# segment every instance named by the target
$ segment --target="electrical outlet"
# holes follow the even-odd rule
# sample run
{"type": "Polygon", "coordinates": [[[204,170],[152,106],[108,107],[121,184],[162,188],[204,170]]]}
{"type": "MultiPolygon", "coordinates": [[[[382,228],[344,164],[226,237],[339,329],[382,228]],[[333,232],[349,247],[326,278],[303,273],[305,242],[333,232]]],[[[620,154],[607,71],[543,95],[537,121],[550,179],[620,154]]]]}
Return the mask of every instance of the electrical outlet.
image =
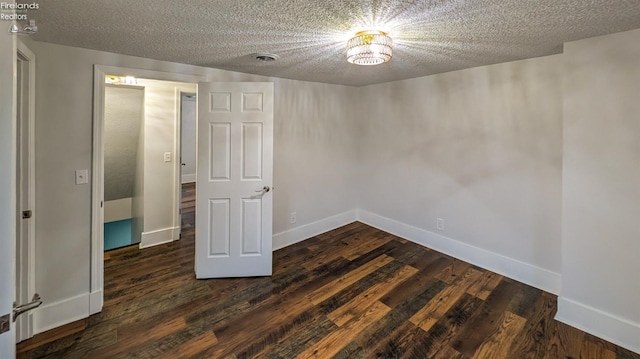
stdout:
{"type": "Polygon", "coordinates": [[[292,212],[290,215],[290,224],[295,224],[297,220],[297,217],[296,212],[292,212]]]}
{"type": "Polygon", "coordinates": [[[445,227],[445,223],[444,219],[440,218],[437,218],[436,227],[438,230],[443,231],[444,231],[445,227]]]}

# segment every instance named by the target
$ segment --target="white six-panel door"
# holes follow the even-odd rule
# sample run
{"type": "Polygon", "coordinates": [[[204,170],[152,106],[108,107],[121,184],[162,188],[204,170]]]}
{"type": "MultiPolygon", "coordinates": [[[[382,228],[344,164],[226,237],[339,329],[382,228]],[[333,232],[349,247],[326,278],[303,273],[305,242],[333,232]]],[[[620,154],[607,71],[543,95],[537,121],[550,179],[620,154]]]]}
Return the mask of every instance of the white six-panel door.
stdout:
{"type": "Polygon", "coordinates": [[[195,269],[197,278],[205,278],[272,275],[272,227],[273,129],[273,83],[198,83],[198,90],[196,212],[196,258],[195,269]]]}

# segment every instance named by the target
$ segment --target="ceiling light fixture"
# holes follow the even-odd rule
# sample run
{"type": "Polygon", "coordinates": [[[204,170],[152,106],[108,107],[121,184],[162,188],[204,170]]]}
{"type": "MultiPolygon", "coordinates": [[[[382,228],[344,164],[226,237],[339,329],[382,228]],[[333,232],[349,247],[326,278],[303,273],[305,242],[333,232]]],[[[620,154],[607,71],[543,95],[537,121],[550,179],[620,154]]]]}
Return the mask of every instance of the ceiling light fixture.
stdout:
{"type": "Polygon", "coordinates": [[[384,32],[376,30],[369,30],[356,33],[355,37],[351,38],[347,43],[347,62],[358,65],[376,65],[388,62],[392,57],[392,39],[384,32]]]}

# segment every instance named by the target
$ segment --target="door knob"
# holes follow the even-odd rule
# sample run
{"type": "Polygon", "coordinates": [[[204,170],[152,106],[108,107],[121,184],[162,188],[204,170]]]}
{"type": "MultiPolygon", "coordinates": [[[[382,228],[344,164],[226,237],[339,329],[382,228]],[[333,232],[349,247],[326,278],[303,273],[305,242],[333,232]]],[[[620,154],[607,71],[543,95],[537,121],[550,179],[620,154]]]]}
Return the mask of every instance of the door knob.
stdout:
{"type": "Polygon", "coordinates": [[[255,192],[264,194],[265,193],[269,192],[270,191],[270,187],[268,186],[264,186],[263,188],[255,191],[255,192]]]}

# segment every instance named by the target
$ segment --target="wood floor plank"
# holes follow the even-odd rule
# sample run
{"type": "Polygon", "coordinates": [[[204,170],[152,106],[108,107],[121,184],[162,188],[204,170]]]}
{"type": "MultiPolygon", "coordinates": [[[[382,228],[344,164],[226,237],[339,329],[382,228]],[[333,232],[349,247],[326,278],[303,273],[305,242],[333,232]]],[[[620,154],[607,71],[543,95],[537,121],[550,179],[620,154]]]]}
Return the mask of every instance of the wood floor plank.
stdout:
{"type": "Polygon", "coordinates": [[[496,331],[493,332],[480,346],[475,352],[473,358],[476,359],[488,358],[503,359],[510,359],[510,348],[514,339],[522,330],[526,323],[525,319],[515,314],[508,311],[505,311],[496,331]]]}
{"type": "Polygon", "coordinates": [[[529,317],[527,320],[526,326],[519,336],[515,338],[510,352],[510,356],[515,358],[530,359],[543,358],[547,350],[551,333],[553,333],[554,327],[554,322],[553,318],[556,309],[554,296],[544,294],[539,296],[533,306],[529,317]]]}
{"type": "Polygon", "coordinates": [[[426,283],[419,292],[413,293],[413,295],[405,297],[403,301],[392,307],[392,310],[388,312],[385,316],[365,330],[355,339],[361,347],[365,349],[365,354],[370,356],[376,353],[380,353],[380,355],[384,355],[385,350],[379,347],[387,342],[402,325],[406,324],[409,318],[440,292],[441,292],[446,285],[442,282],[432,278],[430,282],[426,283]]]}
{"type": "Polygon", "coordinates": [[[302,352],[297,357],[301,359],[310,358],[330,358],[355,338],[356,335],[373,323],[378,320],[388,312],[390,308],[380,302],[376,301],[363,313],[352,321],[328,335],[302,352]]]}
{"type": "Polygon", "coordinates": [[[469,358],[558,359],[579,358],[640,359],[640,355],[556,321],[557,297],[356,221],[276,251],[273,256],[273,275],[269,277],[196,280],[194,274],[195,184],[183,185],[182,239],[142,250],[134,246],[109,251],[104,258],[104,309],[79,324],[41,334],[17,346],[18,358],[57,359],[139,358],[283,358],[420,358],[465,359],[469,358]]]}
{"type": "Polygon", "coordinates": [[[475,283],[468,289],[468,293],[477,297],[485,301],[489,295],[502,280],[503,276],[489,271],[485,271],[482,276],[481,280],[480,280],[475,283]]]}
{"type": "Polygon", "coordinates": [[[390,290],[416,273],[418,270],[410,266],[404,266],[391,277],[378,283],[366,290],[344,305],[329,313],[328,318],[334,322],[339,328],[348,322],[348,321],[357,316],[366,308],[370,306],[373,302],[377,301],[390,290]]]}
{"type": "Polygon", "coordinates": [[[473,283],[479,279],[483,272],[471,268],[449,286],[448,286],[425,306],[411,317],[409,321],[423,330],[427,331],[454,305],[473,283]]]}
{"type": "Polygon", "coordinates": [[[212,331],[207,331],[205,333],[185,342],[171,350],[163,354],[165,357],[170,358],[183,359],[196,357],[197,355],[202,353],[206,350],[212,347],[218,343],[218,339],[212,331]]]}
{"type": "Polygon", "coordinates": [[[309,301],[316,305],[322,302],[365,276],[387,264],[392,262],[393,258],[383,254],[370,262],[342,277],[322,287],[308,296],[309,301]]]}
{"type": "Polygon", "coordinates": [[[496,287],[487,300],[474,314],[472,318],[468,321],[468,325],[459,332],[454,342],[453,348],[465,356],[472,357],[478,348],[486,339],[488,334],[493,332],[499,324],[499,319],[503,314],[505,309],[518,289],[514,283],[505,279],[496,287]]]}
{"type": "Polygon", "coordinates": [[[547,359],[579,357],[584,341],[585,333],[567,325],[556,321],[554,324],[555,329],[550,341],[544,358],[547,359]]]}

